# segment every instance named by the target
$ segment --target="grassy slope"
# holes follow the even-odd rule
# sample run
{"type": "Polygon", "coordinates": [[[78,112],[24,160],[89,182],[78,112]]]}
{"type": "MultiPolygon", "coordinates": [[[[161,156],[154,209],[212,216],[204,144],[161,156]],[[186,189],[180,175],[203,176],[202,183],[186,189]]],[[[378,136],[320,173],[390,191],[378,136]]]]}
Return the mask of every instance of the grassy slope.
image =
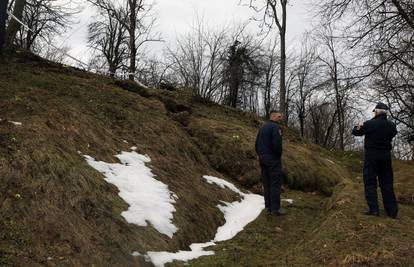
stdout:
{"type": "MultiPolygon", "coordinates": [[[[216,206],[219,200],[233,200],[235,195],[206,184],[200,178],[203,174],[223,175],[256,192],[261,191],[257,161],[252,147],[257,128],[262,123],[257,117],[213,104],[200,104],[184,93],[153,90],[137,94],[122,90],[111,81],[97,76],[51,64],[25,54],[0,66],[0,118],[23,122],[23,126],[16,126],[4,120],[0,123],[0,218],[0,265],[37,266],[43,265],[68,266],[78,265],[115,266],[148,265],[140,257],[135,259],[130,256],[131,251],[168,250],[184,249],[191,242],[208,241],[213,237],[216,227],[224,221],[216,206]],[[87,165],[78,151],[104,161],[114,161],[113,155],[128,148],[135,144],[140,152],[151,156],[153,170],[179,197],[173,222],[181,229],[172,241],[149,227],[138,227],[127,224],[119,214],[128,206],[117,196],[117,189],[103,181],[102,176],[87,165]],[[53,257],[52,261],[46,261],[47,257],[53,257]]],[[[285,129],[285,148],[284,159],[288,185],[293,189],[299,189],[308,193],[287,189],[284,196],[298,200],[288,208],[290,215],[284,219],[268,221],[263,214],[234,239],[216,246],[217,256],[203,258],[191,263],[196,266],[273,266],[313,264],[324,265],[379,263],[406,263],[412,258],[413,222],[413,206],[402,206],[402,220],[394,221],[383,218],[369,220],[357,214],[364,206],[360,179],[358,158],[337,156],[302,140],[292,131],[285,129]],[[368,243],[363,240],[374,229],[368,243]]],[[[407,196],[414,191],[412,166],[397,162],[397,193],[407,196]]]]}
{"type": "Polygon", "coordinates": [[[336,157],[336,161],[349,168],[349,177],[343,180],[335,189],[332,197],[328,198],[316,193],[312,194],[296,191],[287,190],[282,196],[297,200],[294,205],[286,205],[289,213],[287,217],[268,220],[264,214],[233,240],[225,242],[214,248],[217,255],[213,257],[204,257],[192,262],[189,266],[343,266],[413,266],[414,248],[414,202],[407,203],[407,199],[412,198],[414,190],[414,168],[413,163],[394,161],[396,193],[400,199],[404,199],[405,204],[400,204],[400,216],[398,220],[389,219],[383,214],[378,218],[362,216],[361,212],[365,207],[365,201],[363,197],[363,185],[360,171],[362,160],[356,155],[336,157]]]}
{"type": "Polygon", "coordinates": [[[50,64],[26,54],[0,66],[0,113],[3,120],[0,124],[0,233],[0,265],[34,266],[46,264],[47,257],[54,257],[48,264],[67,265],[128,266],[135,261],[129,254],[136,249],[142,253],[148,250],[173,250],[187,247],[190,242],[203,241],[212,237],[217,227],[223,223],[223,217],[216,207],[220,199],[231,201],[235,195],[218,190],[202,181],[201,176],[207,174],[220,175],[209,167],[208,162],[178,123],[170,119],[163,104],[154,98],[144,98],[113,85],[111,81],[100,77],[50,64]],[[180,229],[173,240],[160,234],[151,227],[139,227],[128,224],[119,214],[128,207],[117,195],[117,189],[104,181],[101,174],[92,169],[78,152],[109,162],[117,161],[113,156],[123,150],[127,152],[132,145],[137,145],[139,153],[151,155],[153,169],[160,180],[168,184],[171,190],[178,195],[174,222],[180,229]],[[23,126],[16,126],[6,120],[23,122],[23,126]]]}

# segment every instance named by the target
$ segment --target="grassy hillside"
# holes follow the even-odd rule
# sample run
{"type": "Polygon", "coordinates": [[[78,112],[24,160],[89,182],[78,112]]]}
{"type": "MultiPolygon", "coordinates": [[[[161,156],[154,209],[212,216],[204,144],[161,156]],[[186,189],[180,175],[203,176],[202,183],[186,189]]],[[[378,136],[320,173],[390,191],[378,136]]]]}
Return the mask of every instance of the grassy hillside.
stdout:
{"type": "MultiPolygon", "coordinates": [[[[235,193],[219,189],[202,181],[201,176],[208,174],[226,178],[254,192],[261,193],[259,169],[254,151],[254,139],[261,120],[255,116],[211,103],[202,103],[185,92],[173,92],[162,90],[143,90],[128,82],[118,82],[88,73],[48,62],[26,53],[20,54],[0,64],[0,246],[0,266],[152,266],[141,257],[131,257],[132,250],[138,252],[187,249],[189,243],[210,241],[225,218],[216,207],[220,200],[231,201],[236,199],[235,193]],[[90,167],[83,158],[85,154],[107,162],[116,162],[114,156],[121,151],[129,151],[131,146],[136,146],[140,154],[147,154],[152,158],[151,167],[159,180],[166,184],[178,197],[173,223],[180,229],[172,240],[150,227],[140,227],[129,224],[120,215],[128,206],[119,196],[117,188],[105,182],[102,175],[90,167]]],[[[217,256],[201,258],[190,263],[195,266],[299,266],[304,264],[325,265],[406,265],[414,255],[414,207],[410,199],[414,191],[414,168],[411,163],[396,162],[396,188],[402,202],[401,219],[366,218],[358,214],[364,207],[360,169],[361,160],[355,155],[335,155],[300,139],[294,131],[284,129],[285,150],[284,159],[287,187],[283,196],[295,199],[294,204],[288,206],[289,217],[268,221],[264,213],[233,240],[215,246],[217,256]]]]}
{"type": "Polygon", "coordinates": [[[394,164],[396,192],[400,203],[400,217],[396,220],[387,218],[383,211],[379,218],[367,217],[360,213],[366,208],[363,193],[363,184],[360,171],[362,167],[362,159],[357,155],[337,156],[336,161],[349,168],[349,176],[340,182],[335,188],[332,197],[328,198],[316,193],[307,193],[298,191],[286,190],[283,196],[295,199],[295,204],[286,206],[290,216],[270,220],[263,214],[244,231],[231,241],[225,242],[213,248],[216,252],[216,257],[204,257],[192,262],[189,266],[364,266],[413,266],[414,246],[414,163],[395,161],[394,164]]]}

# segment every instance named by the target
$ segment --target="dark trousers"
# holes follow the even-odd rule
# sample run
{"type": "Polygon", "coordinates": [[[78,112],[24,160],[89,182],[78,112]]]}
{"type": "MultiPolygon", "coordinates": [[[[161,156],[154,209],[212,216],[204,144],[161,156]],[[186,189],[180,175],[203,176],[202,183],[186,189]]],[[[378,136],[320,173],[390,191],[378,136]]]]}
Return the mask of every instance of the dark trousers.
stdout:
{"type": "Polygon", "coordinates": [[[268,212],[277,212],[280,208],[280,200],[281,188],[283,180],[281,160],[280,159],[276,159],[270,156],[263,155],[259,157],[261,169],[263,186],[264,188],[264,194],[265,206],[268,212]]]}
{"type": "Polygon", "coordinates": [[[375,212],[379,211],[377,195],[377,180],[381,190],[383,201],[384,208],[388,216],[396,216],[398,212],[398,206],[395,195],[393,185],[393,173],[391,159],[374,159],[366,158],[364,164],[363,177],[364,175],[365,194],[366,200],[370,210],[375,212]]]}

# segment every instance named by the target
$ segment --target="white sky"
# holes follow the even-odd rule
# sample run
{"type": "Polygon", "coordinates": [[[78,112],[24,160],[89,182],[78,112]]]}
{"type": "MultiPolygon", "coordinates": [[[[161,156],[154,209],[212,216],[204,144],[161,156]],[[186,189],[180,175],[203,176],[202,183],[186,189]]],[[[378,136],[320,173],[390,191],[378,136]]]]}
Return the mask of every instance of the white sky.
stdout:
{"type": "MultiPolygon", "coordinates": [[[[239,0],[156,0],[154,10],[157,17],[157,26],[155,30],[161,33],[162,37],[167,45],[174,41],[177,35],[183,34],[190,31],[191,27],[197,16],[201,17],[211,26],[218,27],[234,23],[241,23],[250,19],[255,13],[252,9],[239,5],[239,0]]],[[[95,14],[94,8],[87,4],[83,4],[84,10],[74,18],[78,23],[64,36],[56,43],[60,46],[66,45],[73,49],[69,52],[74,56],[85,60],[90,53],[87,47],[86,41],[87,37],[87,24],[91,21],[91,17],[95,14]]],[[[295,49],[303,32],[311,28],[311,14],[308,3],[312,0],[292,0],[288,8],[287,43],[291,49],[295,49]]],[[[154,49],[159,50],[161,45],[155,45],[154,49]]]]}

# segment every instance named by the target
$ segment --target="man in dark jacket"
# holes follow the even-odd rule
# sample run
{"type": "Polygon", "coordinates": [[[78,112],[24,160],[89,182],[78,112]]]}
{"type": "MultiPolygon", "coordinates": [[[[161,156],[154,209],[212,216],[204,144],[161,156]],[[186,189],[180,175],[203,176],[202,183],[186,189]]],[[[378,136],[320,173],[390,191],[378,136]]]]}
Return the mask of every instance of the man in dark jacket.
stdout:
{"type": "Polygon", "coordinates": [[[283,119],[282,113],[275,111],[271,111],[270,115],[270,119],[258,132],[256,140],[256,152],[259,157],[260,167],[261,167],[264,192],[265,206],[269,215],[283,216],[288,213],[280,207],[280,198],[282,182],[282,166],[281,162],[282,150],[282,132],[280,126],[278,125],[283,119]]]}
{"type": "Polygon", "coordinates": [[[388,216],[392,218],[396,218],[398,211],[398,206],[395,195],[393,185],[393,175],[391,155],[392,144],[391,143],[397,132],[396,125],[387,119],[388,106],[382,103],[378,103],[373,112],[375,112],[375,117],[361,125],[354,127],[352,134],[356,136],[361,136],[365,135],[365,159],[363,172],[365,189],[365,195],[369,209],[363,214],[374,216],[379,216],[379,210],[377,196],[377,176],[383,199],[384,208],[388,216]]]}

